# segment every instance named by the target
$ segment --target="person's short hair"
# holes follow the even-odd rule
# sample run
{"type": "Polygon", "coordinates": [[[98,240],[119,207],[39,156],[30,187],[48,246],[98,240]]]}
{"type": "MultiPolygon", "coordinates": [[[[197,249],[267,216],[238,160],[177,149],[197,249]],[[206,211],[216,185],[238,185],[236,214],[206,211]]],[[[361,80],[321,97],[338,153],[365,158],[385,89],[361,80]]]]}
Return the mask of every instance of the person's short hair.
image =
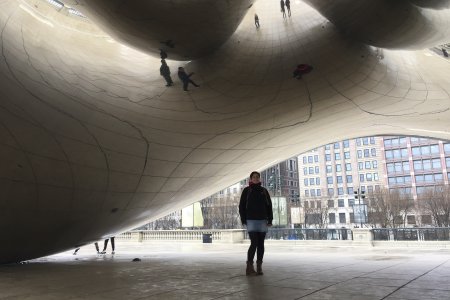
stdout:
{"type": "Polygon", "coordinates": [[[161,63],[165,63],[166,62],[163,58],[161,61],[161,63]]]}
{"type": "Polygon", "coordinates": [[[260,177],[261,177],[259,172],[255,171],[251,172],[250,176],[250,180],[254,174],[257,174],[259,178],[260,177]]]}

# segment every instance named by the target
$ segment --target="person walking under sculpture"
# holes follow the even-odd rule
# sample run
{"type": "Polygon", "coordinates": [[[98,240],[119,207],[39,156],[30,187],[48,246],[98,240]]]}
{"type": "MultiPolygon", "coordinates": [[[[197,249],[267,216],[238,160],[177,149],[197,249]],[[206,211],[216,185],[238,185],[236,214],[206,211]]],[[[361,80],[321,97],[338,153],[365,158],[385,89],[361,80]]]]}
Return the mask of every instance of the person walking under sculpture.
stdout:
{"type": "Polygon", "coordinates": [[[288,16],[291,17],[290,1],[291,0],[285,0],[285,5],[287,9],[288,13],[288,16]]]}
{"type": "Polygon", "coordinates": [[[160,73],[163,77],[165,80],[167,84],[165,85],[168,87],[173,85],[173,81],[172,81],[170,69],[165,60],[163,59],[162,58],[161,63],[162,63],[160,69],[160,73]]]}
{"type": "Polygon", "coordinates": [[[271,198],[267,190],[263,187],[261,185],[259,172],[253,171],[250,176],[249,186],[245,188],[242,192],[239,205],[239,212],[242,224],[246,226],[251,243],[247,253],[246,272],[246,276],[263,275],[262,266],[264,254],[264,240],[269,226],[272,226],[273,214],[271,198]],[[254,269],[254,261],[255,251],[257,255],[257,270],[254,269]]]}
{"type": "Polygon", "coordinates": [[[282,15],[283,13],[283,18],[286,18],[285,8],[285,4],[283,0],[280,0],[281,9],[282,15]]]}
{"type": "MultiPolygon", "coordinates": [[[[96,241],[94,244],[98,255],[99,253],[100,255],[98,243],[96,241]]],[[[77,255],[77,253],[80,249],[80,247],[79,247],[75,249],[73,255],[77,255]]]]}
{"type": "Polygon", "coordinates": [[[256,28],[259,28],[260,26],[259,22],[259,18],[257,14],[255,12],[254,20],[255,18],[255,24],[256,28]]]}
{"type": "Polygon", "coordinates": [[[200,87],[195,82],[190,79],[190,77],[195,73],[191,73],[188,75],[185,71],[183,67],[179,67],[178,70],[178,76],[183,83],[183,89],[184,91],[188,91],[188,84],[191,83],[196,87],[200,87]]]}
{"type": "Polygon", "coordinates": [[[110,237],[112,238],[106,239],[104,241],[104,246],[102,252],[99,253],[102,254],[106,254],[107,244],[108,246],[108,240],[111,240],[111,246],[112,250],[111,254],[115,254],[115,237],[110,237]]]}

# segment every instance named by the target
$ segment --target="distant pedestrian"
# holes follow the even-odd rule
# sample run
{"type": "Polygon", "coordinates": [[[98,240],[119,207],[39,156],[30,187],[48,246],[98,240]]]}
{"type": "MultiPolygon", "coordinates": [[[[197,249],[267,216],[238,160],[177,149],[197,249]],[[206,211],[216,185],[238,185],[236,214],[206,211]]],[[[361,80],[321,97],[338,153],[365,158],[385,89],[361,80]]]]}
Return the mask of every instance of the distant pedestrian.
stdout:
{"type": "Polygon", "coordinates": [[[184,69],[183,67],[179,67],[178,70],[178,76],[183,83],[183,89],[184,91],[188,91],[188,87],[189,83],[191,83],[196,87],[200,87],[195,82],[190,79],[190,78],[194,73],[187,74],[184,69]]]}
{"type": "Polygon", "coordinates": [[[163,58],[163,60],[167,58],[168,56],[168,55],[164,50],[160,49],[160,56],[162,60],[163,58]]]}
{"type": "Polygon", "coordinates": [[[168,87],[173,85],[173,82],[170,75],[171,75],[170,69],[165,60],[163,59],[162,58],[161,63],[162,63],[160,69],[160,73],[163,77],[165,80],[167,84],[165,85],[168,87]]]}
{"type": "Polygon", "coordinates": [[[254,18],[255,20],[255,24],[256,28],[259,28],[260,26],[259,22],[259,18],[257,14],[256,13],[254,18]]]}
{"type": "Polygon", "coordinates": [[[280,0],[281,9],[282,15],[283,13],[283,18],[286,18],[285,8],[285,4],[283,0],[280,0]]]}
{"type": "Polygon", "coordinates": [[[285,0],[285,5],[288,11],[288,16],[291,17],[290,1],[291,0],[285,0]]]}
{"type": "Polygon", "coordinates": [[[445,50],[447,49],[442,48],[442,52],[444,56],[445,57],[449,57],[449,55],[447,51],[445,50]]]}
{"type": "MultiPolygon", "coordinates": [[[[99,253],[100,255],[98,243],[96,241],[94,244],[98,255],[99,253]]],[[[77,253],[80,249],[80,247],[79,247],[75,249],[73,253],[73,255],[77,255],[77,253]]]]}
{"type": "Polygon", "coordinates": [[[115,254],[115,237],[110,237],[112,238],[106,239],[104,241],[104,247],[102,252],[99,253],[102,254],[106,254],[107,244],[108,246],[108,240],[111,240],[111,246],[112,250],[111,254],[115,254]]]}

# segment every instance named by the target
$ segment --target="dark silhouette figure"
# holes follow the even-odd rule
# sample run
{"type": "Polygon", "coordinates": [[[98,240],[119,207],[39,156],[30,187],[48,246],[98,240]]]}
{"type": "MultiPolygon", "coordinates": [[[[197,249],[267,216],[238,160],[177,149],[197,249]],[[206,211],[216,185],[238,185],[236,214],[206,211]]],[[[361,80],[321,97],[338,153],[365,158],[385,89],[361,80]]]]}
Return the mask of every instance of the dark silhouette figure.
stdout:
{"type": "MultiPolygon", "coordinates": [[[[96,241],[94,244],[98,255],[99,253],[100,255],[98,243],[96,241]]],[[[75,249],[73,255],[77,255],[77,253],[80,249],[80,247],[79,247],[75,249]]]]}
{"type": "Polygon", "coordinates": [[[196,87],[200,87],[195,82],[190,79],[190,77],[195,73],[191,73],[188,75],[185,71],[183,67],[179,67],[178,70],[178,76],[183,83],[183,89],[184,91],[188,91],[188,84],[191,83],[196,87]]]}
{"type": "Polygon", "coordinates": [[[168,56],[168,54],[162,49],[160,49],[160,56],[162,60],[163,58],[163,60],[167,58],[168,56]]]}
{"type": "Polygon", "coordinates": [[[251,243],[247,253],[247,261],[246,274],[247,276],[258,275],[263,275],[262,266],[264,254],[264,242],[268,227],[272,226],[273,214],[271,198],[267,190],[261,186],[260,177],[260,173],[255,171],[250,174],[250,179],[249,186],[245,188],[242,192],[239,205],[239,212],[242,224],[246,226],[251,243]],[[257,271],[254,270],[253,260],[256,252],[257,256],[257,271]]]}
{"type": "Polygon", "coordinates": [[[160,74],[165,80],[167,84],[165,85],[168,87],[173,85],[173,82],[171,78],[171,74],[170,69],[165,60],[163,59],[162,58],[161,63],[162,63],[160,69],[160,74]]]}
{"type": "Polygon", "coordinates": [[[257,14],[256,13],[254,18],[255,20],[255,24],[256,28],[259,28],[260,26],[259,22],[259,18],[257,14]]]}
{"type": "Polygon", "coordinates": [[[293,72],[293,76],[294,78],[301,79],[303,74],[306,74],[312,71],[313,67],[307,64],[299,64],[295,70],[293,72]]]}
{"type": "Polygon", "coordinates": [[[104,246],[102,252],[99,254],[106,254],[107,244],[108,246],[108,240],[111,240],[111,246],[112,250],[111,254],[115,254],[115,237],[110,237],[112,238],[106,239],[104,241],[104,246]]]}
{"type": "Polygon", "coordinates": [[[447,51],[445,50],[447,49],[442,48],[442,50],[444,57],[449,57],[449,55],[447,51]]]}
{"type": "Polygon", "coordinates": [[[288,11],[288,16],[291,17],[290,1],[291,0],[286,0],[285,3],[285,5],[288,11]]]}
{"type": "Polygon", "coordinates": [[[283,18],[286,18],[285,8],[285,4],[283,0],[280,0],[281,9],[282,15],[283,13],[283,18]]]}

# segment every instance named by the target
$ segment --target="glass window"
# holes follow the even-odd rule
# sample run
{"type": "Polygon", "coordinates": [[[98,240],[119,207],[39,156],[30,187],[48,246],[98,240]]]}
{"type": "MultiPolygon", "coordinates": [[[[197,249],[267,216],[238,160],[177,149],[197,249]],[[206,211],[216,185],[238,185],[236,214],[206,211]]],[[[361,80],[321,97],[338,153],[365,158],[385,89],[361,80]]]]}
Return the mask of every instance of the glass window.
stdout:
{"type": "Polygon", "coordinates": [[[315,183],[315,182],[314,178],[310,178],[309,180],[309,184],[312,185],[316,184],[315,183]]]}
{"type": "Polygon", "coordinates": [[[375,148],[371,148],[371,154],[372,156],[376,156],[376,149],[375,148]]]}
{"type": "Polygon", "coordinates": [[[419,183],[425,182],[424,181],[424,175],[416,175],[415,177],[415,181],[419,183]]]}
{"type": "Polygon", "coordinates": [[[329,224],[335,224],[336,222],[335,217],[335,213],[329,213],[329,224]]]}
{"type": "Polygon", "coordinates": [[[355,200],[353,199],[348,199],[349,207],[352,207],[354,204],[355,200]]]}
{"type": "Polygon", "coordinates": [[[344,140],[343,143],[343,147],[345,148],[349,148],[349,140],[344,140]]]}
{"type": "Polygon", "coordinates": [[[320,185],[320,177],[316,177],[315,181],[316,185],[320,185]]]}
{"type": "Polygon", "coordinates": [[[424,160],[422,161],[423,165],[423,169],[426,170],[431,170],[431,161],[429,160],[424,160]]]}
{"type": "Polygon", "coordinates": [[[385,151],[386,160],[387,159],[392,159],[393,157],[393,151],[391,150],[387,150],[389,151],[385,151]]]}
{"type": "Polygon", "coordinates": [[[350,159],[350,152],[344,152],[344,155],[345,159],[350,159]]]}
{"type": "Polygon", "coordinates": [[[331,173],[332,171],[332,166],[331,165],[327,165],[326,167],[326,171],[327,173],[331,173]]]}
{"type": "Polygon", "coordinates": [[[399,140],[399,144],[402,146],[406,145],[406,137],[400,137],[399,140]]]}
{"type": "Polygon", "coordinates": [[[363,138],[362,137],[363,145],[368,145],[369,143],[369,141],[367,137],[363,138]]]}
{"type": "Polygon", "coordinates": [[[338,207],[345,207],[345,203],[344,199],[338,199],[338,207]]]}
{"type": "Polygon", "coordinates": [[[341,158],[340,153],[335,153],[335,160],[340,160],[341,158]]]}
{"type": "Polygon", "coordinates": [[[327,177],[327,183],[329,184],[333,184],[333,177],[327,177]]]}
{"type": "Polygon", "coordinates": [[[334,189],[332,188],[328,188],[328,195],[330,196],[334,196],[334,189]]]}
{"type": "Polygon", "coordinates": [[[444,151],[446,154],[450,154],[450,143],[446,144],[444,144],[444,151]]]}
{"type": "Polygon", "coordinates": [[[337,183],[340,184],[344,181],[342,181],[342,176],[336,176],[337,183]]]}
{"type": "Polygon", "coordinates": [[[308,182],[308,178],[305,178],[304,181],[304,185],[307,186],[308,186],[309,180],[308,182]]]}
{"type": "Polygon", "coordinates": [[[344,188],[340,187],[338,189],[338,195],[343,195],[344,193],[343,189],[344,188]]]}
{"type": "Polygon", "coordinates": [[[308,173],[310,174],[314,174],[314,168],[313,167],[309,167],[308,169],[308,173]]]}
{"type": "Polygon", "coordinates": [[[370,155],[369,149],[364,149],[364,157],[369,157],[370,155]]]}
{"type": "Polygon", "coordinates": [[[368,193],[373,193],[373,186],[368,186],[367,189],[368,189],[368,193]]]}
{"type": "Polygon", "coordinates": [[[410,166],[409,161],[405,161],[402,163],[403,167],[403,171],[410,171],[410,166]]]}
{"type": "Polygon", "coordinates": [[[348,187],[347,190],[347,194],[349,195],[353,195],[354,191],[353,187],[348,187]]]}
{"type": "Polygon", "coordinates": [[[449,168],[450,168],[450,157],[446,157],[446,167],[449,168]]]}
{"type": "Polygon", "coordinates": [[[319,173],[319,168],[317,165],[315,168],[315,174],[319,174],[320,172],[319,173]]]}
{"type": "Polygon", "coordinates": [[[305,190],[305,196],[308,197],[309,197],[309,190],[305,190]]]}
{"type": "Polygon", "coordinates": [[[321,190],[319,189],[316,190],[316,195],[319,196],[321,196],[321,190]]]}
{"type": "Polygon", "coordinates": [[[439,159],[433,159],[432,162],[432,168],[435,169],[441,169],[441,160],[439,159]]]}
{"type": "Polygon", "coordinates": [[[313,163],[313,157],[312,156],[308,156],[308,163],[313,163]]]}
{"type": "Polygon", "coordinates": [[[358,162],[358,170],[363,170],[364,168],[364,163],[362,162],[358,162]]]}
{"type": "Polygon", "coordinates": [[[307,158],[305,155],[303,158],[303,164],[306,164],[307,162],[307,158]]]}
{"type": "Polygon", "coordinates": [[[345,170],[347,171],[351,171],[352,170],[351,165],[351,163],[346,163],[345,166],[345,170]]]}
{"type": "Polygon", "coordinates": [[[438,173],[434,174],[434,181],[437,182],[441,182],[443,181],[443,177],[442,173],[438,173]]]}
{"type": "Polygon", "coordinates": [[[340,146],[339,142],[335,142],[337,143],[334,143],[334,149],[339,149],[340,147],[340,146]]]}
{"type": "Polygon", "coordinates": [[[315,163],[319,162],[319,156],[318,155],[314,155],[314,162],[317,162],[315,163]]]}
{"type": "Polygon", "coordinates": [[[307,175],[308,173],[308,168],[304,167],[303,170],[304,175],[307,175]]]}
{"type": "Polygon", "coordinates": [[[387,147],[391,147],[392,145],[392,140],[390,139],[385,139],[384,142],[384,146],[387,147]]]}
{"type": "Polygon", "coordinates": [[[378,181],[379,179],[378,173],[373,173],[373,177],[374,181],[378,181]]]}
{"type": "Polygon", "coordinates": [[[341,164],[336,164],[336,172],[341,172],[342,171],[341,164]]]}
{"type": "Polygon", "coordinates": [[[422,161],[420,160],[414,160],[413,162],[413,166],[415,171],[419,171],[423,170],[423,168],[422,161]]]}
{"type": "Polygon", "coordinates": [[[395,171],[394,167],[394,163],[388,163],[386,164],[387,168],[387,173],[390,174],[394,173],[395,171]]]}
{"type": "Polygon", "coordinates": [[[328,203],[328,208],[334,208],[334,200],[328,200],[327,205],[328,203]]]}
{"type": "Polygon", "coordinates": [[[417,137],[412,137],[410,138],[411,142],[417,143],[419,140],[419,138],[417,137]]]}
{"type": "Polygon", "coordinates": [[[375,138],[374,137],[370,137],[370,144],[375,144],[375,138]]]}
{"type": "Polygon", "coordinates": [[[372,181],[372,174],[371,173],[367,173],[366,176],[366,180],[368,181],[372,181]]]}
{"type": "Polygon", "coordinates": [[[394,163],[395,172],[401,172],[403,171],[402,167],[402,163],[401,162],[398,162],[394,163]]]}
{"type": "Polygon", "coordinates": [[[375,160],[373,160],[372,163],[372,167],[373,169],[377,169],[378,165],[378,162],[375,160]]]}
{"type": "Polygon", "coordinates": [[[370,161],[366,161],[365,164],[365,168],[367,169],[371,169],[371,162],[370,161]]]}
{"type": "Polygon", "coordinates": [[[430,149],[431,154],[439,154],[439,145],[432,145],[431,144],[430,149]]]}
{"type": "Polygon", "coordinates": [[[326,156],[326,161],[331,161],[331,155],[329,154],[324,155],[326,156]]]}
{"type": "Polygon", "coordinates": [[[395,184],[396,184],[396,178],[394,177],[388,177],[388,184],[392,185],[395,184]]]}
{"type": "Polygon", "coordinates": [[[364,174],[359,174],[360,180],[360,182],[364,182],[365,181],[365,177],[364,174]]]}
{"type": "Polygon", "coordinates": [[[362,150],[358,150],[357,153],[358,158],[362,158],[362,150]]]}
{"type": "Polygon", "coordinates": [[[330,144],[326,144],[328,145],[325,145],[325,149],[328,150],[330,150],[330,144]]]}
{"type": "Polygon", "coordinates": [[[339,213],[339,223],[344,224],[346,223],[346,214],[344,213],[339,213]]]}
{"type": "Polygon", "coordinates": [[[315,189],[311,189],[310,191],[310,195],[313,197],[317,196],[315,194],[315,189]]]}
{"type": "Polygon", "coordinates": [[[347,175],[346,178],[347,183],[352,183],[353,182],[352,179],[352,175],[347,175]]]}
{"type": "Polygon", "coordinates": [[[430,155],[430,147],[428,146],[423,146],[421,147],[420,148],[421,154],[424,155],[430,155]]]}
{"type": "Polygon", "coordinates": [[[419,156],[421,155],[420,148],[421,147],[414,147],[410,148],[412,149],[412,156],[415,157],[419,156]]]}
{"type": "Polygon", "coordinates": [[[380,186],[379,185],[375,185],[375,191],[378,192],[381,190],[380,186]]]}
{"type": "Polygon", "coordinates": [[[357,139],[356,140],[357,146],[361,146],[361,139],[359,138],[357,139]]]}

